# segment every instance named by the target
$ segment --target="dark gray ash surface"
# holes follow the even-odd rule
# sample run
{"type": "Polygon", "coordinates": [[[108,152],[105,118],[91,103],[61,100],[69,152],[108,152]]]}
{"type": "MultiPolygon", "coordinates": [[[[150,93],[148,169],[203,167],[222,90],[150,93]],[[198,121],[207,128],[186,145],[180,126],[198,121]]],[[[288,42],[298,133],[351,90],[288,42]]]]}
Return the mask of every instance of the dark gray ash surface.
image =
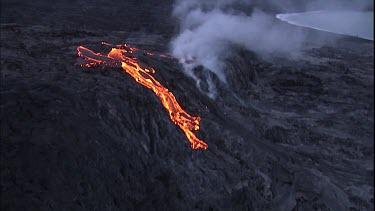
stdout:
{"type": "Polygon", "coordinates": [[[108,49],[100,45],[101,40],[113,43],[128,43],[147,50],[164,53],[168,48],[168,42],[176,30],[173,20],[169,20],[172,1],[98,1],[89,5],[85,0],[46,4],[42,1],[29,2],[4,0],[1,7],[1,210],[369,210],[373,210],[374,110],[374,83],[373,42],[333,35],[336,41],[322,47],[305,49],[303,58],[297,61],[284,58],[265,61],[250,52],[239,49],[227,63],[228,86],[219,83],[219,97],[214,101],[198,91],[193,80],[183,74],[177,61],[139,56],[143,62],[155,68],[157,79],[172,91],[182,106],[190,113],[202,117],[201,128],[197,135],[210,145],[207,151],[194,151],[178,127],[171,122],[166,111],[151,91],[136,82],[119,68],[83,68],[76,66],[76,46],[83,45],[105,53],[108,49]]]}

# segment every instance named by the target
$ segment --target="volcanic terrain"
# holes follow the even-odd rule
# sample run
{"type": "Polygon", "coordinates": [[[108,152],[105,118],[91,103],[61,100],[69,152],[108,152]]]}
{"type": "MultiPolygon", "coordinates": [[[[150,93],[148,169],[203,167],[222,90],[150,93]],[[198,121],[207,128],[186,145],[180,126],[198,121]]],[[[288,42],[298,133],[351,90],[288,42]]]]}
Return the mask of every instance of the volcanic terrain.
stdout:
{"type": "MultiPolygon", "coordinates": [[[[2,0],[1,11],[1,210],[372,210],[374,206],[373,187],[374,165],[374,44],[369,41],[305,29],[313,36],[324,36],[330,41],[318,46],[312,40],[302,51],[303,56],[297,59],[273,55],[271,59],[263,59],[253,52],[234,46],[232,56],[225,60],[227,83],[221,82],[214,74],[210,75],[218,88],[217,99],[212,99],[198,89],[194,80],[183,73],[181,64],[176,59],[139,53],[136,58],[142,65],[155,69],[154,77],[175,96],[177,101],[188,114],[201,117],[199,130],[194,131],[195,135],[209,145],[207,149],[192,149],[184,133],[170,118],[168,112],[153,91],[138,83],[119,66],[98,65],[89,67],[82,66],[76,49],[80,45],[105,55],[112,49],[102,41],[114,44],[127,44],[157,55],[168,55],[169,43],[177,32],[175,20],[170,18],[173,1],[119,1],[59,1],[51,5],[41,1],[2,0]]],[[[195,72],[202,77],[212,74],[198,67],[195,72]]]]}

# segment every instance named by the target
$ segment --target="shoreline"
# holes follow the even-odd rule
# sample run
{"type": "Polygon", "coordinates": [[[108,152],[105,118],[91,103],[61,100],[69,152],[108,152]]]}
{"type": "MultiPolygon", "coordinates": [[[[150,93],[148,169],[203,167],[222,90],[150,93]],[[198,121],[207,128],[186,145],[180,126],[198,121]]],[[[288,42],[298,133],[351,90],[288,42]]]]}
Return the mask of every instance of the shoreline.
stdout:
{"type": "Polygon", "coordinates": [[[329,30],[318,27],[300,23],[296,21],[288,19],[291,17],[297,16],[302,14],[317,13],[321,12],[325,12],[327,11],[319,10],[317,11],[313,11],[297,13],[291,13],[277,14],[275,17],[280,20],[288,23],[294,25],[298,26],[305,27],[321,31],[332,33],[336,34],[343,35],[360,38],[363,39],[371,41],[374,41],[373,37],[371,37],[360,35],[355,35],[338,32],[330,31],[329,30]]]}

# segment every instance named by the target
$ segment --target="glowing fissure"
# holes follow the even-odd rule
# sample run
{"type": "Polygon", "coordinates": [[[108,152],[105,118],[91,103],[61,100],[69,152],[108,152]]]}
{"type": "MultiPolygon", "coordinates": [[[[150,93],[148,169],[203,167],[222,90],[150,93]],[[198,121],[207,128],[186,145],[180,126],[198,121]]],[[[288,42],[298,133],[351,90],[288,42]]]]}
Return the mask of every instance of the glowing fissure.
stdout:
{"type": "MultiPolygon", "coordinates": [[[[189,141],[193,149],[207,149],[208,145],[203,141],[196,137],[193,131],[199,130],[200,117],[192,116],[183,110],[172,93],[151,75],[156,71],[152,68],[142,68],[137,61],[137,58],[124,55],[127,54],[132,54],[137,51],[139,51],[139,49],[125,45],[127,44],[114,46],[104,42],[101,44],[111,46],[112,50],[107,55],[103,55],[99,53],[95,53],[89,49],[82,46],[77,47],[78,55],[87,61],[85,64],[81,64],[81,66],[88,67],[94,66],[102,64],[121,67],[126,72],[134,78],[136,82],[152,90],[160,100],[162,104],[167,110],[169,112],[169,116],[172,121],[182,129],[189,141]]],[[[152,57],[155,54],[145,51],[142,52],[152,57]]],[[[170,58],[170,56],[161,54],[158,56],[165,58],[170,58]]]]}

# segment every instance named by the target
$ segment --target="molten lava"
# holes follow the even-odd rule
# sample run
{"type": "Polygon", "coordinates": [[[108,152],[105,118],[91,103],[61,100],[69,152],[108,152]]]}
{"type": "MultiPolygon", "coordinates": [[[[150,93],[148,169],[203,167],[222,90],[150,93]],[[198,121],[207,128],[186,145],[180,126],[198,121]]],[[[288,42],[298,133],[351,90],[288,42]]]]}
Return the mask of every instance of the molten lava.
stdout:
{"type": "MultiPolygon", "coordinates": [[[[152,90],[160,100],[162,104],[167,110],[169,112],[169,116],[172,121],[182,129],[189,141],[193,149],[207,149],[208,145],[203,141],[196,137],[192,131],[199,130],[200,117],[196,117],[192,116],[182,109],[173,94],[151,75],[156,71],[152,68],[148,69],[146,68],[142,68],[137,61],[137,58],[128,56],[139,50],[139,49],[125,45],[118,45],[114,46],[104,42],[101,43],[112,47],[112,49],[106,56],[99,53],[95,53],[89,49],[82,46],[77,47],[78,55],[86,60],[86,63],[81,65],[82,66],[89,67],[102,64],[113,66],[119,66],[135,79],[136,82],[152,90]]],[[[142,51],[149,56],[154,56],[154,54],[146,51],[142,51]]],[[[161,54],[158,56],[165,58],[170,58],[169,56],[161,54]]]]}

